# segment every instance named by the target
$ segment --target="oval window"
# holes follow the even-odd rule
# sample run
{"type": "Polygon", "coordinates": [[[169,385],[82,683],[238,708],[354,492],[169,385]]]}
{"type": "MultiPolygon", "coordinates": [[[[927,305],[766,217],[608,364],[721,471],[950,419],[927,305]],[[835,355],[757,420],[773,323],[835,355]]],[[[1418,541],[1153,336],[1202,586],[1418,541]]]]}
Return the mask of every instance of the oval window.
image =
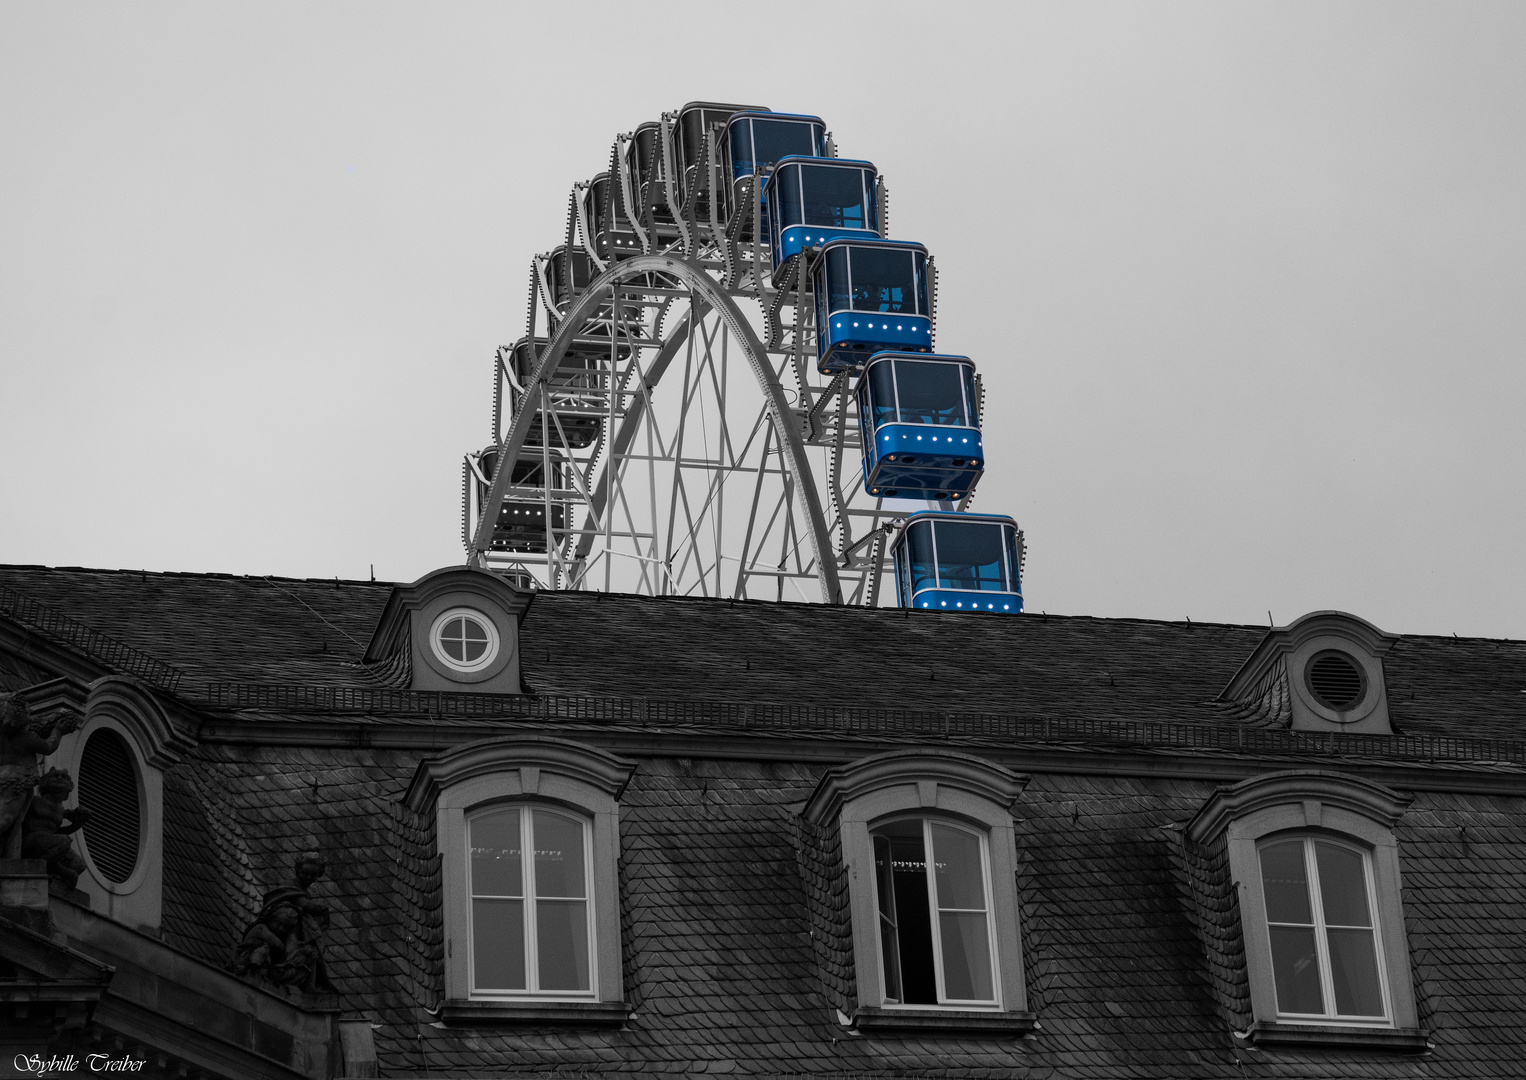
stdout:
{"type": "Polygon", "coordinates": [[[431,645],[434,655],[449,668],[465,673],[480,671],[496,660],[499,648],[499,635],[491,619],[480,612],[465,607],[447,611],[436,619],[431,630],[431,645]]]}
{"type": "Polygon", "coordinates": [[[137,766],[133,752],[121,735],[109,728],[99,728],[88,737],[79,762],[78,804],[93,815],[83,828],[86,849],[96,870],[111,883],[122,884],[129,880],[137,866],[139,856],[141,808],[137,766]]]}
{"type": "Polygon", "coordinates": [[[1347,654],[1337,651],[1326,651],[1315,656],[1306,667],[1306,679],[1309,690],[1322,705],[1336,712],[1344,712],[1355,708],[1365,696],[1366,680],[1362,668],[1347,654]]]}

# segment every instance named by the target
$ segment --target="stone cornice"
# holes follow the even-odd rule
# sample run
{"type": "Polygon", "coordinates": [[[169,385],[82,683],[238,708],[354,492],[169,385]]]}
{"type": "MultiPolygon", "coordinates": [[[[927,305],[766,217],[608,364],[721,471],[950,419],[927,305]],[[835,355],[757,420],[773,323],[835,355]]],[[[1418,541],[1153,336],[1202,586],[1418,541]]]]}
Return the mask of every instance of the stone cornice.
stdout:
{"type": "Polygon", "coordinates": [[[1326,770],[1287,770],[1261,775],[1228,787],[1218,789],[1186,827],[1187,836],[1195,843],[1201,843],[1219,834],[1229,822],[1269,807],[1315,801],[1326,807],[1339,807],[1392,829],[1414,797],[1363,778],[1326,770]]]}
{"type": "Polygon", "coordinates": [[[863,757],[849,764],[829,769],[802,810],[803,817],[817,824],[829,823],[837,818],[844,804],[869,792],[893,786],[929,782],[966,792],[1009,809],[1028,781],[1028,777],[1014,773],[981,757],[928,747],[924,749],[904,749],[863,757]]]}
{"type": "Polygon", "coordinates": [[[467,743],[439,757],[426,759],[420,763],[403,799],[404,803],[416,812],[425,812],[436,803],[441,792],[470,779],[528,767],[577,779],[618,800],[637,764],[584,744],[550,736],[517,734],[481,739],[467,743]]]}

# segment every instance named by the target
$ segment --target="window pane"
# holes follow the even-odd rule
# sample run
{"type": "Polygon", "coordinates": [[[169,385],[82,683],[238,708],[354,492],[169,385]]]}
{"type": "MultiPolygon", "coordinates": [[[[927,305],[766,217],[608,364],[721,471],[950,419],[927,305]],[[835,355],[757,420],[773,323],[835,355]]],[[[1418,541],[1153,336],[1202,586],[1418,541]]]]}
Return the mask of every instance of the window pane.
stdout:
{"type": "Polygon", "coordinates": [[[755,118],[751,120],[754,161],[748,162],[746,171],[750,173],[755,162],[766,167],[771,167],[782,158],[790,155],[817,156],[812,124],[808,122],[777,120],[755,118]]]}
{"type": "Polygon", "coordinates": [[[1324,1014],[1313,927],[1269,926],[1278,1011],[1284,1013],[1324,1014]]]}
{"type": "Polygon", "coordinates": [[[882,424],[896,421],[896,400],[893,379],[893,361],[877,363],[868,369],[866,383],[872,407],[872,424],[876,427],[882,424]]]}
{"type": "Polygon", "coordinates": [[[1309,896],[1304,854],[1304,844],[1301,839],[1268,845],[1261,848],[1260,856],[1268,922],[1312,924],[1313,920],[1309,896]]]}
{"type": "Polygon", "coordinates": [[[523,901],[474,899],[472,903],[474,980],[476,990],[526,990],[524,940],[523,901]]]}
{"type": "Polygon", "coordinates": [[[1008,526],[1001,526],[1005,540],[1007,559],[1006,573],[1007,577],[1007,587],[1009,591],[1020,591],[1021,567],[1015,529],[1008,526]]]}
{"type": "Polygon", "coordinates": [[[912,251],[858,247],[851,251],[853,295],[852,306],[854,310],[916,314],[912,251]]]}
{"type": "Polygon", "coordinates": [[[1317,865],[1326,926],[1368,927],[1372,925],[1368,906],[1367,879],[1363,855],[1351,849],[1316,841],[1315,846],[1317,865]]]}
{"type": "Polygon", "coordinates": [[[440,638],[441,645],[449,657],[458,661],[464,661],[463,632],[465,621],[459,617],[448,621],[441,629],[440,638]]]}
{"type": "Polygon", "coordinates": [[[537,897],[551,897],[586,898],[584,874],[584,829],[582,823],[554,813],[536,810],[534,814],[535,881],[537,897]]]}
{"type": "Polygon", "coordinates": [[[958,364],[895,360],[899,397],[900,422],[907,423],[950,426],[966,424],[961,374],[963,368],[958,364]]]}
{"type": "Polygon", "coordinates": [[[729,124],[730,146],[734,177],[750,175],[753,170],[753,160],[751,130],[751,121],[743,119],[729,124]]]}
{"type": "Polygon", "coordinates": [[[540,990],[580,991],[589,989],[587,901],[541,901],[537,902],[537,937],[540,990]]]}
{"type": "Polygon", "coordinates": [[[801,166],[799,171],[804,192],[805,225],[848,228],[865,228],[864,199],[862,169],[820,166],[801,166]]]}
{"type": "Polygon", "coordinates": [[[776,172],[775,190],[777,197],[770,213],[777,209],[779,216],[779,224],[784,227],[801,224],[800,205],[801,168],[786,168],[776,172]]]}
{"type": "Polygon", "coordinates": [[[874,840],[876,884],[883,967],[884,992],[887,1000],[901,1001],[901,988],[899,950],[897,937],[890,846],[887,838],[876,836],[874,840]]]}
{"type": "Polygon", "coordinates": [[[1001,591],[1004,585],[1001,526],[997,524],[945,520],[938,523],[936,536],[941,587],[948,589],[1001,591]]]}
{"type": "Polygon", "coordinates": [[[984,912],[940,912],[940,924],[946,998],[955,1000],[988,1001],[993,999],[987,918],[984,912]]]}
{"type": "Polygon", "coordinates": [[[986,910],[980,838],[972,833],[935,823],[931,827],[935,857],[935,872],[937,903],[940,909],[986,910]]]}
{"type": "Polygon", "coordinates": [[[911,588],[913,593],[923,589],[936,587],[936,568],[933,556],[932,525],[931,521],[921,521],[913,524],[908,530],[906,545],[909,552],[911,576],[911,588]]]}
{"type": "Polygon", "coordinates": [[[473,818],[470,824],[470,844],[472,895],[477,896],[503,896],[518,897],[523,895],[520,814],[519,809],[506,809],[483,814],[473,818]]]}
{"type": "Polygon", "coordinates": [[[836,247],[827,249],[823,271],[826,277],[828,293],[828,311],[840,311],[849,309],[849,288],[848,255],[846,248],[836,247]]]}
{"type": "Polygon", "coordinates": [[[928,884],[921,820],[895,822],[876,831],[875,837],[884,839],[888,843],[897,927],[896,931],[905,1004],[936,1004],[938,1000],[932,941],[932,925],[929,905],[928,884]]]}
{"type": "Polygon", "coordinates": [[[1330,929],[1327,934],[1332,971],[1331,971],[1337,1013],[1346,1016],[1382,1016],[1384,1011],[1373,933],[1365,929],[1330,929]]]}

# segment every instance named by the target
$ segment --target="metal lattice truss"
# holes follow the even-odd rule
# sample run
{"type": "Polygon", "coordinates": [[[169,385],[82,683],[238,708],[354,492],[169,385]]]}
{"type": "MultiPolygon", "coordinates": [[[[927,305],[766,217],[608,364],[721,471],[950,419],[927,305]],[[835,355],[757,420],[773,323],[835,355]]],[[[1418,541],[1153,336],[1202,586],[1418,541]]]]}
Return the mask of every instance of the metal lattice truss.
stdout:
{"type": "Polygon", "coordinates": [[[879,597],[889,525],[906,511],[867,496],[860,481],[860,436],[848,377],[817,375],[814,318],[806,270],[798,256],[771,287],[769,250],[760,232],[762,178],[755,175],[734,198],[717,151],[720,124],[707,131],[682,184],[674,147],[674,113],[661,123],[658,156],[642,177],[627,136],[617,142],[602,191],[580,184],[572,196],[565,249],[534,260],[528,338],[534,353],[498,351],[492,444],[465,466],[463,535],[472,565],[501,571],[535,587],[875,605],[879,597]],[[535,338],[540,312],[548,316],[547,338],[535,338]]]}

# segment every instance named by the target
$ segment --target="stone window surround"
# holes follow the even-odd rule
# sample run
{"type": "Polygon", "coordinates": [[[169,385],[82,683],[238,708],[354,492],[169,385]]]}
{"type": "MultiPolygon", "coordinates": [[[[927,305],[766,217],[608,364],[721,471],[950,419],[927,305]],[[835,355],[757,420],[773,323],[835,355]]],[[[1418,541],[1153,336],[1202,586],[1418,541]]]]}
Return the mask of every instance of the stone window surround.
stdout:
{"type": "Polygon", "coordinates": [[[58,750],[47,758],[43,766],[68,769],[77,786],[69,804],[78,804],[79,765],[87,739],[96,731],[107,727],[123,738],[132,757],[139,793],[139,846],[134,870],[126,882],[114,882],[97,871],[85,839],[74,846],[87,865],[76,886],[90,896],[92,909],[131,927],[157,931],[162,920],[163,846],[150,841],[163,832],[163,771],[173,766],[193,743],[175,729],[154,696],[131,679],[108,675],[77,691],[85,718],[79,729],[61,740],[58,750]]]}
{"type": "Polygon", "coordinates": [[[1188,838],[1199,845],[1224,835],[1240,913],[1253,1023],[1240,1037],[1255,1045],[1332,1046],[1419,1051],[1427,1048],[1426,1034],[1419,1030],[1403,915],[1398,848],[1392,830],[1413,798],[1363,779],[1330,772],[1294,770],[1265,774],[1216,791],[1187,827],[1188,838]],[[1295,837],[1324,835],[1351,843],[1370,854],[1381,962],[1389,996],[1389,1021],[1381,1023],[1329,1022],[1279,1019],[1259,855],[1260,843],[1277,835],[1295,837]]]}
{"type": "Polygon", "coordinates": [[[1017,898],[1015,832],[1011,808],[1029,779],[971,755],[942,751],[906,750],[877,755],[828,770],[801,813],[815,825],[840,829],[842,856],[847,869],[858,1007],[850,1022],[861,1031],[940,1031],[1013,1035],[1033,1029],[1035,1017],[1027,1009],[1017,898]],[[976,827],[986,836],[990,864],[991,922],[997,957],[998,1006],[991,1008],[886,1005],[884,1001],[871,827],[891,819],[909,817],[944,818],[976,827]]]}
{"type": "Polygon", "coordinates": [[[636,766],[596,748],[545,736],[505,736],[468,743],[440,757],[422,761],[404,799],[416,813],[436,815],[437,852],[442,856],[443,915],[446,941],[444,1000],[440,1015],[447,1023],[478,1024],[565,1022],[583,1024],[622,1023],[629,1012],[624,999],[617,871],[619,798],[636,766]],[[486,995],[471,993],[466,948],[472,908],[467,890],[466,817],[493,804],[550,805],[568,809],[590,822],[592,877],[589,883],[594,944],[591,955],[593,995],[486,995]]]}

